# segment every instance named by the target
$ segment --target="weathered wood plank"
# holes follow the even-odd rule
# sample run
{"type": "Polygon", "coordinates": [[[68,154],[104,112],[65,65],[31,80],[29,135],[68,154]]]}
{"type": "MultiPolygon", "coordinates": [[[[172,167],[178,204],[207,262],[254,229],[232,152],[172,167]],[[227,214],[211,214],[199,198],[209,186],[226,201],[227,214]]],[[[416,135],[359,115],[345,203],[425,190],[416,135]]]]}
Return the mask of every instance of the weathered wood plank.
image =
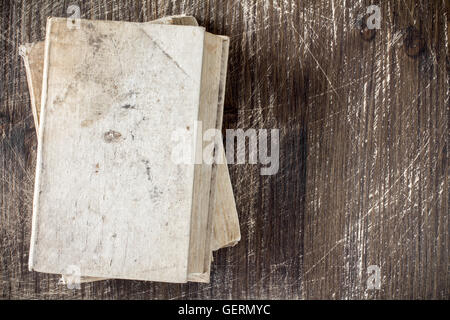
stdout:
{"type": "Polygon", "coordinates": [[[383,14],[381,28],[370,41],[364,41],[346,20],[347,14],[343,8],[337,8],[334,14],[342,17],[335,33],[323,34],[325,41],[336,54],[325,57],[319,55],[320,44],[312,45],[310,53],[316,55],[327,79],[324,90],[309,97],[308,120],[307,195],[305,217],[305,293],[307,298],[448,298],[448,198],[446,153],[448,122],[448,74],[446,70],[446,58],[448,47],[445,31],[447,21],[444,15],[444,2],[436,2],[432,5],[426,2],[412,3],[386,2],[379,6],[383,14]],[[368,290],[368,268],[373,265],[378,266],[381,272],[381,290],[368,290]],[[422,52],[407,42],[418,42],[421,36],[424,42],[422,52]]]}
{"type": "Polygon", "coordinates": [[[235,248],[214,254],[211,284],[172,285],[116,280],[84,285],[81,291],[71,291],[56,286],[57,278],[27,272],[27,257],[31,210],[31,197],[35,141],[24,69],[17,50],[19,43],[43,40],[46,16],[64,16],[69,2],[45,1],[1,1],[0,61],[4,70],[0,75],[0,135],[0,200],[0,296],[7,298],[129,298],[133,299],[172,298],[449,298],[448,259],[448,189],[447,166],[449,77],[448,72],[449,13],[444,1],[385,1],[381,3],[382,27],[371,41],[364,40],[355,26],[358,14],[363,13],[371,1],[345,1],[315,1],[268,1],[262,4],[251,1],[168,1],[123,2],[109,1],[79,1],[82,18],[147,21],[171,14],[193,14],[209,32],[231,36],[229,69],[226,94],[224,128],[280,128],[280,169],[277,175],[262,178],[258,165],[229,165],[241,223],[242,240],[235,248]],[[417,57],[407,56],[403,43],[408,26],[414,26],[425,40],[426,50],[417,57]],[[381,291],[366,291],[367,266],[379,263],[383,280],[381,291]]]}

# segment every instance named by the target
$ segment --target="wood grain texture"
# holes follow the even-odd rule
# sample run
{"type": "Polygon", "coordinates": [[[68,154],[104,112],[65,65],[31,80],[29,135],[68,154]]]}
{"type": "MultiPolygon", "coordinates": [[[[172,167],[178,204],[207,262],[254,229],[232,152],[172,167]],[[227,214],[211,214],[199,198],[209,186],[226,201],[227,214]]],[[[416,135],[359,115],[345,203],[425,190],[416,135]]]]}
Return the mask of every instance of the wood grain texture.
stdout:
{"type": "Polygon", "coordinates": [[[230,55],[225,104],[224,128],[280,128],[280,171],[274,176],[260,176],[260,167],[253,165],[229,165],[241,226],[242,240],[236,247],[215,252],[210,284],[174,285],[133,281],[110,280],[85,285],[77,292],[57,286],[57,277],[27,272],[27,265],[36,142],[24,68],[18,52],[18,44],[43,40],[47,16],[66,16],[67,1],[4,1],[0,1],[0,59],[3,71],[0,75],[0,296],[4,298],[89,299],[138,299],[273,298],[300,299],[318,298],[351,299],[416,298],[449,299],[449,256],[448,185],[447,171],[449,87],[449,22],[448,1],[306,1],[276,0],[255,2],[250,0],[204,1],[79,1],[82,18],[136,21],[149,21],[163,16],[182,13],[195,16],[210,32],[231,36],[230,55]],[[368,36],[356,27],[357,20],[371,3],[379,4],[382,14],[381,29],[368,36]],[[381,291],[366,290],[367,270],[368,265],[380,265],[382,278],[381,291]],[[418,51],[413,44],[422,42],[424,47],[418,51]]]}

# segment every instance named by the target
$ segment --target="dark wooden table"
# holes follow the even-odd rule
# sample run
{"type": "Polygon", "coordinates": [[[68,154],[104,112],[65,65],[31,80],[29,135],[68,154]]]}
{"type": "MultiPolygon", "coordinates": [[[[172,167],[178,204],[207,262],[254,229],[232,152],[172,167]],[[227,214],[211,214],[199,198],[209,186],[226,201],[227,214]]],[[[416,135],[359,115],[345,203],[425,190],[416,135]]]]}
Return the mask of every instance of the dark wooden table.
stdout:
{"type": "Polygon", "coordinates": [[[252,1],[248,0],[198,1],[13,1],[1,0],[0,5],[0,230],[0,297],[16,299],[33,298],[56,299],[185,299],[232,298],[339,299],[390,298],[449,299],[448,129],[449,113],[449,1],[300,1],[282,0],[252,1]],[[167,15],[186,13],[195,16],[208,31],[232,37],[225,109],[225,128],[280,128],[280,168],[277,175],[261,177],[259,165],[232,165],[230,169],[242,228],[242,240],[236,247],[220,251],[214,255],[211,284],[178,285],[132,281],[112,280],[83,285],[81,290],[72,291],[57,285],[58,277],[27,271],[36,149],[36,140],[24,67],[18,52],[19,44],[43,39],[47,16],[66,16],[69,4],[79,4],[82,18],[134,21],[148,21],[167,15]],[[381,8],[381,29],[369,30],[358,22],[372,2],[381,8]],[[368,267],[379,266],[381,273],[381,290],[372,290],[367,287],[368,267]]]}

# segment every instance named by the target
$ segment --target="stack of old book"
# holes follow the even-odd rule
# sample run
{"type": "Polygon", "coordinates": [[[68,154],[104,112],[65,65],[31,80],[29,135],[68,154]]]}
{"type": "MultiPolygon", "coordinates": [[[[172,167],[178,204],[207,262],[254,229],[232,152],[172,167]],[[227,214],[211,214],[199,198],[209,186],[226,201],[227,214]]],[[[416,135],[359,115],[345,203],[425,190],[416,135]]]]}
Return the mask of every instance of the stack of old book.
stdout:
{"type": "Polygon", "coordinates": [[[193,17],[177,16],[146,23],[48,18],[45,41],[21,46],[21,52],[25,63],[33,113],[38,135],[38,149],[29,264],[30,270],[66,276],[76,271],[82,282],[113,278],[184,283],[189,281],[209,283],[212,251],[235,244],[240,240],[239,221],[221,139],[204,139],[208,132],[221,132],[229,38],[207,33],[193,17]],[[193,150],[188,161],[178,161],[175,137],[182,134],[185,149],[193,150]],[[203,161],[206,156],[218,161],[203,161]]]}

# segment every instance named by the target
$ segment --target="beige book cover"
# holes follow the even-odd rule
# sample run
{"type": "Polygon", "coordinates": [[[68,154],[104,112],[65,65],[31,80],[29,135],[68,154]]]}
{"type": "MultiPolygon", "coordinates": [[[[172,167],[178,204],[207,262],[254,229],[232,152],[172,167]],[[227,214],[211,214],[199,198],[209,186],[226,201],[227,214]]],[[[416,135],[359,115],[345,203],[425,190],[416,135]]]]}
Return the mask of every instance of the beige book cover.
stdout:
{"type": "Polygon", "coordinates": [[[199,27],[183,27],[119,22],[81,21],[81,29],[68,29],[67,19],[51,19],[48,24],[46,40],[38,157],[30,266],[34,270],[52,273],[64,273],[67,266],[79,264],[82,276],[105,277],[175,282],[186,282],[190,276],[206,273],[205,281],[209,280],[209,268],[212,226],[209,208],[214,201],[214,191],[207,196],[200,192],[195,197],[194,188],[211,191],[211,182],[216,180],[214,166],[200,165],[181,168],[169,161],[167,136],[161,135],[164,130],[170,131],[177,127],[191,127],[196,120],[203,120],[203,129],[220,128],[221,106],[209,103],[218,100],[220,79],[207,79],[204,64],[208,60],[208,68],[221,68],[221,58],[225,38],[211,35],[199,27]],[[202,85],[217,81],[214,93],[202,94],[202,85]],[[205,39],[209,42],[217,45],[205,46],[205,39]],[[151,125],[141,126],[147,120],[151,125]],[[107,181],[116,181],[115,186],[107,181]]]}
{"type": "MultiPolygon", "coordinates": [[[[236,245],[240,240],[241,236],[238,216],[230,176],[228,170],[227,161],[224,152],[223,143],[220,144],[223,161],[217,165],[217,185],[216,202],[213,225],[213,250],[236,245]]],[[[30,95],[31,104],[36,130],[38,132],[39,124],[39,119],[44,57],[44,40],[38,42],[25,44],[20,47],[20,51],[24,61],[30,95]]],[[[148,23],[161,24],[168,24],[198,26],[197,20],[191,16],[179,15],[177,16],[169,16],[154,20],[148,23]]],[[[225,82],[226,74],[226,67],[224,67],[225,72],[222,76],[225,82]]],[[[223,81],[222,90],[226,89],[223,81]]]]}

